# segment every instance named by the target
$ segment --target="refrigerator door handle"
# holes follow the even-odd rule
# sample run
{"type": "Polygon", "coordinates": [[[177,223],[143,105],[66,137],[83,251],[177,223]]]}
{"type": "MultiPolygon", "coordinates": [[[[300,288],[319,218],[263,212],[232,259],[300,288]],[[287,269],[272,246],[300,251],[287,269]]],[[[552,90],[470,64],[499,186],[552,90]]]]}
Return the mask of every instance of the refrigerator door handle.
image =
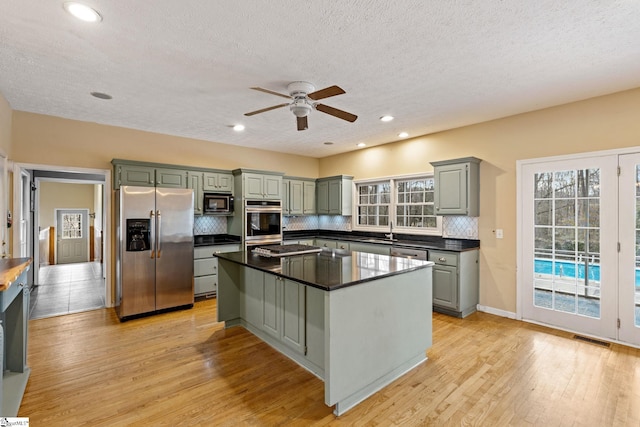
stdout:
{"type": "Polygon", "coordinates": [[[161,238],[162,234],[161,219],[161,211],[157,209],[156,213],[156,217],[157,225],[156,229],[157,235],[157,258],[161,258],[162,243],[161,238]]]}
{"type": "MultiPolygon", "coordinates": [[[[150,258],[153,259],[154,259],[155,255],[155,237],[154,233],[151,233],[151,243],[150,241],[151,251],[150,258]]],[[[152,225],[154,225],[154,212],[152,209],[150,212],[150,216],[152,225]]]]}

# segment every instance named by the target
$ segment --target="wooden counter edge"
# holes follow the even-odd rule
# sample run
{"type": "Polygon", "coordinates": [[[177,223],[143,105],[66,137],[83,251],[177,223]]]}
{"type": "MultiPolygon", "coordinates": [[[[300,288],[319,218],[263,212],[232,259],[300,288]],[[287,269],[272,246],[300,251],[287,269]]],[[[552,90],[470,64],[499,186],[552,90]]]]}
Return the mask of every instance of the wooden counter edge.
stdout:
{"type": "Polygon", "coordinates": [[[28,269],[32,262],[32,258],[9,258],[9,259],[0,259],[0,291],[6,291],[23,272],[28,269]]]}

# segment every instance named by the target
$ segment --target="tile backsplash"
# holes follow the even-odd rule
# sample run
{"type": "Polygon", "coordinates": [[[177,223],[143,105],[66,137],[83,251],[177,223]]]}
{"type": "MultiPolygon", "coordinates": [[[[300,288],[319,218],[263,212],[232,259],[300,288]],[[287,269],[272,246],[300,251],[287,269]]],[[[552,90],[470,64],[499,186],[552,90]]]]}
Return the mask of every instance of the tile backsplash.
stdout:
{"type": "Polygon", "coordinates": [[[478,225],[478,217],[458,216],[443,216],[443,238],[454,238],[479,240],[478,225]]]}
{"type": "MultiPolygon", "coordinates": [[[[289,231],[316,230],[314,229],[337,231],[352,231],[351,216],[322,215],[318,216],[310,215],[312,216],[291,216],[283,217],[283,230],[289,231]]],[[[443,237],[448,238],[473,239],[479,239],[478,234],[478,217],[456,216],[443,216],[443,237]]],[[[219,234],[227,234],[227,216],[197,216],[194,221],[194,235],[219,234]]]]}
{"type": "Polygon", "coordinates": [[[227,216],[196,216],[194,219],[194,235],[222,234],[227,234],[227,216]]]}

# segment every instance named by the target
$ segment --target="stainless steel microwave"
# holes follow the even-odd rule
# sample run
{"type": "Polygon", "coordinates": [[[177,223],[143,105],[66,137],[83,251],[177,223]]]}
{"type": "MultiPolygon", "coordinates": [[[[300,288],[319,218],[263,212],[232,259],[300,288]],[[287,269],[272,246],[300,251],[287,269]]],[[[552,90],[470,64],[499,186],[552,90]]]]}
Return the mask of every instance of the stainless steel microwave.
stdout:
{"type": "Polygon", "coordinates": [[[222,214],[220,215],[232,214],[234,210],[234,198],[231,194],[217,193],[204,193],[204,201],[203,205],[205,214],[222,214]]]}

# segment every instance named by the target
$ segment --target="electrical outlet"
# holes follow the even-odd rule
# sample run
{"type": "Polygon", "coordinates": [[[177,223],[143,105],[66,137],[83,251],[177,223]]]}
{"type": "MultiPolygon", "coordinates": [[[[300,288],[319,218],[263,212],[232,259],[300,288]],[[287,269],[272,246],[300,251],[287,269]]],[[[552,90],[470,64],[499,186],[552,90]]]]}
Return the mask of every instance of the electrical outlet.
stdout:
{"type": "Polygon", "coordinates": [[[503,230],[501,229],[497,229],[496,228],[495,233],[497,239],[502,239],[503,237],[503,230]]]}
{"type": "Polygon", "coordinates": [[[467,237],[472,237],[473,235],[473,230],[469,228],[469,229],[466,230],[466,233],[467,237]]]}

